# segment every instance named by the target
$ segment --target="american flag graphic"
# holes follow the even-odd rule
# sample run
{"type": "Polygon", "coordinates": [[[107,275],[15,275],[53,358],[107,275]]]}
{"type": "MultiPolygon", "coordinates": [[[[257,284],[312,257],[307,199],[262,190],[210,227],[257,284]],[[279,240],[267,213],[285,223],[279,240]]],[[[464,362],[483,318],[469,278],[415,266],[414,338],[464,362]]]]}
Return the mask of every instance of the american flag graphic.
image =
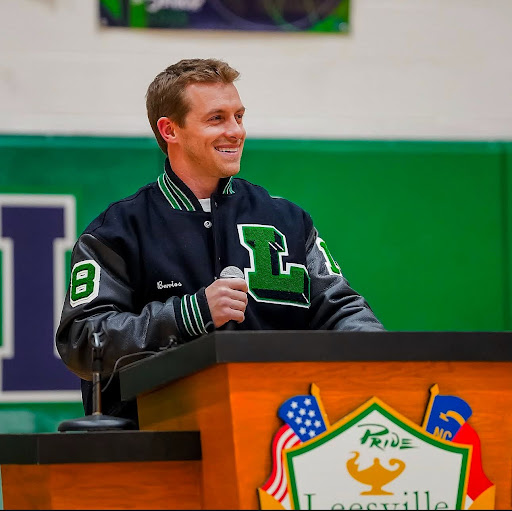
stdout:
{"type": "Polygon", "coordinates": [[[272,443],[272,472],[268,481],[260,488],[281,503],[285,509],[291,509],[288,493],[288,483],[283,461],[283,451],[310,440],[327,430],[317,399],[312,395],[299,395],[289,399],[279,408],[278,415],[285,423],[277,432],[272,443]]]}

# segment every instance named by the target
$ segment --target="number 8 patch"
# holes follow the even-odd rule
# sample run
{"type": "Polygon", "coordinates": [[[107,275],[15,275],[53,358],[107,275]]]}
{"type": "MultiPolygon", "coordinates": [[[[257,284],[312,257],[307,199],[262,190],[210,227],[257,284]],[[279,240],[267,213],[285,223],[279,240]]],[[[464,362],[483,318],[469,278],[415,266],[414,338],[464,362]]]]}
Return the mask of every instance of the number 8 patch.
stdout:
{"type": "Polygon", "coordinates": [[[88,303],[98,296],[100,279],[100,267],[94,260],[86,260],[76,263],[74,266],[71,273],[70,292],[70,303],[73,308],[81,304],[88,303]]]}

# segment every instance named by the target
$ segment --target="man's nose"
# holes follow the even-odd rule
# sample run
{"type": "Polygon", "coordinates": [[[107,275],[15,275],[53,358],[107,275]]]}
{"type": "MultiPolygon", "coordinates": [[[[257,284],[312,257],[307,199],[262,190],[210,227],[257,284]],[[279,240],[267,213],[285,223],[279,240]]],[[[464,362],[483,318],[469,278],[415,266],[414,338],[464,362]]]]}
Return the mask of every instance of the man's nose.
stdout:
{"type": "Polygon", "coordinates": [[[228,137],[240,139],[241,137],[242,139],[245,134],[245,130],[242,123],[238,123],[236,119],[232,119],[228,124],[226,127],[226,134],[228,137]]]}

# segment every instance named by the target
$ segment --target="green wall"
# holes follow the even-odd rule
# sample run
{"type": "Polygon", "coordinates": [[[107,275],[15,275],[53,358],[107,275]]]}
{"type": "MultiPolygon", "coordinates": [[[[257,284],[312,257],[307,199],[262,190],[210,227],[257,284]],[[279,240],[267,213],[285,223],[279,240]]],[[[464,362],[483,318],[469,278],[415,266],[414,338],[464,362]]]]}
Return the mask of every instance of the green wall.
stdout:
{"type": "Polygon", "coordinates": [[[385,326],[391,330],[503,330],[511,328],[507,278],[508,270],[506,220],[506,206],[512,196],[503,190],[507,172],[505,156],[507,145],[496,143],[379,142],[310,142],[254,141],[248,145],[242,176],[265,185],[273,194],[285,196],[297,202],[312,214],[316,224],[352,285],[366,297],[385,326]]]}
{"type": "MultiPolygon", "coordinates": [[[[240,177],[262,185],[272,194],[289,198],[310,212],[317,227],[352,285],[367,298],[377,315],[389,330],[413,331],[418,330],[492,331],[511,330],[510,292],[512,284],[509,260],[511,252],[512,143],[496,142],[311,141],[289,140],[247,140],[240,177]]],[[[133,193],[137,188],[156,178],[162,169],[163,156],[152,138],[116,138],[0,136],[0,193],[73,194],[77,201],[77,234],[111,202],[133,193]]],[[[59,420],[81,414],[80,404],[0,404],[0,432],[27,431],[54,431],[59,420]],[[21,425],[17,430],[15,416],[21,425]]]]}

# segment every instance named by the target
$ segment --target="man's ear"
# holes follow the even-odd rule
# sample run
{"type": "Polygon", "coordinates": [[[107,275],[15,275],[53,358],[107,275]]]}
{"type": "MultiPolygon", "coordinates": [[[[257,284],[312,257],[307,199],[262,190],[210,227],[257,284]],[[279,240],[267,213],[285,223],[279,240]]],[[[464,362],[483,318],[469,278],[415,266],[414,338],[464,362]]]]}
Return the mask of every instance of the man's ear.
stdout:
{"type": "Polygon", "coordinates": [[[172,120],[167,117],[160,117],[157,122],[157,127],[163,139],[168,143],[174,143],[176,140],[176,124],[172,120]]]}

